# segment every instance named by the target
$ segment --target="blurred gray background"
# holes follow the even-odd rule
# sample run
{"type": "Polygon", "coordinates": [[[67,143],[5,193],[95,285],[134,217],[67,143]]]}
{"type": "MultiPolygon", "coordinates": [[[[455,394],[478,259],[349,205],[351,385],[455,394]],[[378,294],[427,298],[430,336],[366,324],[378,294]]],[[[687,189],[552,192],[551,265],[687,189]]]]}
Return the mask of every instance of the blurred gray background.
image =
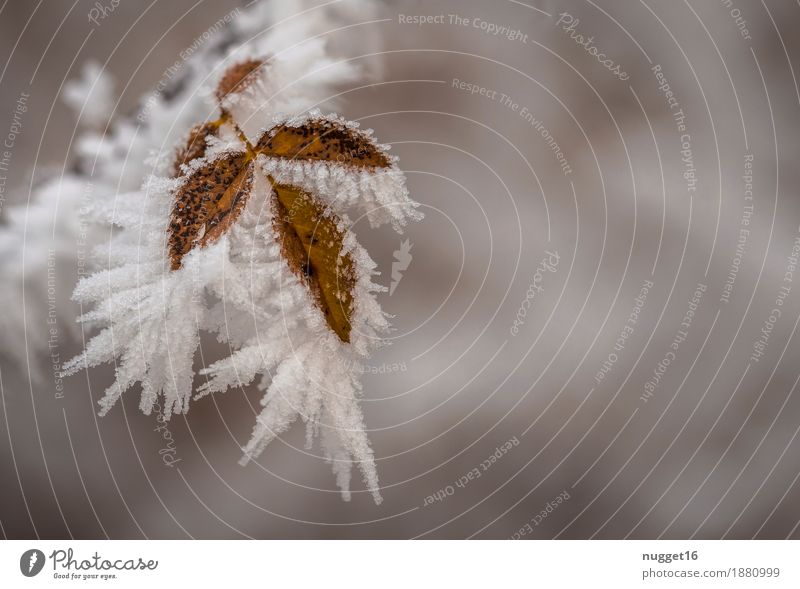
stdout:
{"type": "MultiPolygon", "coordinates": [[[[797,389],[800,280],[789,257],[800,231],[798,159],[800,5],[790,0],[490,2],[381,2],[380,19],[366,28],[330,33],[387,83],[347,93],[340,113],[373,128],[381,141],[390,143],[427,218],[408,230],[413,259],[393,294],[381,297],[398,330],[369,364],[363,406],[384,489],[379,508],[364,491],[342,503],[327,464],[303,447],[303,427],[298,425],[245,468],[236,465],[261,394],[254,390],[206,398],[167,425],[179,461],[170,468],[162,460],[165,441],[154,418],[139,414],[135,393],[100,420],[94,402],[113,378],[109,368],[66,379],[63,398],[56,397],[53,379],[30,383],[27,366],[8,356],[1,359],[0,520],[5,538],[513,538],[800,538],[800,394],[797,389]],[[623,80],[571,37],[578,34],[621,67],[623,80]],[[359,34],[380,38],[384,53],[359,52],[359,34]],[[655,74],[659,65],[680,107],[671,108],[655,74]],[[399,15],[444,15],[443,23],[409,24],[399,15]],[[652,282],[635,323],[628,321],[643,286],[652,282]],[[744,161],[752,156],[752,200],[747,199],[744,161]],[[762,354],[752,358],[766,321],[769,335],[762,354]],[[733,265],[737,271],[728,297],[723,296],[733,265]],[[536,272],[555,253],[558,265],[536,272]],[[520,31],[498,35],[490,25],[520,31]],[[450,14],[471,21],[451,25],[450,14]]],[[[137,104],[185,49],[214,22],[241,4],[232,0],[121,1],[97,26],[86,19],[95,2],[5,0],[0,9],[0,137],[5,137],[21,92],[31,94],[11,154],[0,220],[12,204],[26,204],[32,185],[72,164],[73,115],[60,98],[63,84],[94,58],[114,75],[123,113],[135,113],[137,104]]],[[[387,287],[401,236],[356,225],[359,237],[379,264],[387,287]]],[[[60,342],[64,359],[81,349],[76,340],[60,342]]],[[[204,342],[203,358],[214,357],[215,343],[204,342]]],[[[5,304],[2,313],[23,312],[5,304]]]]}

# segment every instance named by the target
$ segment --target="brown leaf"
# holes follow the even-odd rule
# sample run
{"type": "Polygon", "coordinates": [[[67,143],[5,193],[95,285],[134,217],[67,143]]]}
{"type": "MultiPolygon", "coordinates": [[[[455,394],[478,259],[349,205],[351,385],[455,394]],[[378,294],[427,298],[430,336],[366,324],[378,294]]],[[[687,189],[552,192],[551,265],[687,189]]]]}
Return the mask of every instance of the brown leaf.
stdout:
{"type": "Polygon", "coordinates": [[[320,119],[309,121],[300,126],[281,125],[274,128],[261,137],[254,151],[268,156],[304,160],[319,160],[361,167],[389,167],[391,163],[387,155],[383,153],[371,137],[363,132],[334,121],[320,119]]]}
{"type": "MultiPolygon", "coordinates": [[[[206,163],[188,176],[177,190],[168,233],[169,254],[173,270],[180,268],[183,256],[197,246],[202,247],[223,235],[237,219],[249,199],[254,179],[254,159],[261,154],[271,157],[328,162],[367,169],[391,166],[391,160],[368,134],[339,122],[325,119],[310,120],[300,126],[278,125],[262,136],[256,147],[252,146],[239,128],[233,115],[224,110],[218,121],[195,127],[176,165],[176,173],[180,173],[180,164],[205,155],[205,138],[222,124],[231,124],[247,147],[247,152],[228,155],[206,163]]],[[[343,252],[346,231],[340,228],[340,220],[300,187],[277,183],[269,176],[272,190],[273,223],[284,259],[292,272],[306,284],[314,302],[324,315],[329,326],[343,342],[349,342],[356,277],[354,262],[349,254],[343,252]]],[[[263,61],[250,60],[229,68],[219,85],[216,95],[220,101],[229,93],[240,91],[250,83],[263,61]]]]}
{"type": "Polygon", "coordinates": [[[297,187],[275,183],[273,187],[274,191],[273,202],[274,212],[273,225],[278,235],[282,254],[290,268],[308,287],[317,306],[323,313],[330,328],[345,342],[350,342],[351,321],[353,309],[353,294],[356,280],[353,261],[350,255],[342,253],[344,233],[339,227],[340,220],[331,213],[326,211],[315,199],[297,187]]]}
{"type": "Polygon", "coordinates": [[[220,125],[216,122],[207,122],[193,126],[189,133],[186,143],[182,148],[177,151],[173,167],[173,178],[182,175],[181,166],[187,164],[193,160],[204,156],[206,152],[207,146],[206,138],[210,136],[216,136],[220,125]]]}
{"type": "Polygon", "coordinates": [[[242,62],[235,64],[228,68],[219,83],[216,90],[216,98],[221,103],[227,95],[238,93],[244,90],[252,84],[260,74],[259,70],[266,60],[253,59],[249,59],[242,62]]]}
{"type": "Polygon", "coordinates": [[[243,153],[229,154],[207,163],[189,175],[176,192],[174,205],[168,231],[168,246],[172,270],[180,269],[182,257],[196,246],[203,247],[219,238],[236,220],[246,204],[252,188],[254,177],[254,163],[248,155],[243,153]]]}

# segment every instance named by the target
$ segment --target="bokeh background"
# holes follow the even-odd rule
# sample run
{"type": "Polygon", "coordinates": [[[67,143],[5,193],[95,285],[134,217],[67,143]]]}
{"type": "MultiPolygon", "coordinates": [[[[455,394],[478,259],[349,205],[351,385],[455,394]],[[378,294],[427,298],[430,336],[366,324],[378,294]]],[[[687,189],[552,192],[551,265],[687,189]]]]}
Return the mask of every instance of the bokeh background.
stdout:
{"type": "MultiPolygon", "coordinates": [[[[399,237],[390,230],[354,227],[390,285],[393,254],[408,237],[413,259],[392,294],[381,298],[397,329],[365,373],[363,406],[384,490],[380,507],[358,486],[350,503],[342,502],[327,464],[303,446],[304,429],[299,424],[245,468],[236,465],[261,393],[245,389],[203,400],[167,424],[177,463],[163,463],[164,431],[137,410],[138,394],[129,395],[105,418],[96,417],[96,401],[114,377],[104,367],[67,379],[58,395],[48,358],[26,353],[26,332],[0,359],[0,522],[5,538],[800,538],[800,407],[797,322],[800,315],[800,278],[791,255],[800,231],[798,158],[800,5],[792,1],[451,1],[376,1],[374,14],[342,11],[359,26],[325,32],[345,58],[359,61],[372,82],[346,86],[338,110],[390,143],[427,218],[399,237]],[[599,63],[591,47],[620,65],[621,77],[599,63]],[[679,106],[671,108],[656,72],[660,68],[679,106]],[[444,16],[423,26],[404,21],[415,15],[444,16]]],[[[5,138],[21,95],[29,95],[9,154],[0,220],[15,206],[25,207],[36,185],[74,165],[75,114],[62,100],[65,85],[92,59],[113,75],[120,100],[116,116],[132,115],[182,50],[242,3],[232,0],[119,1],[96,25],[87,19],[96,3],[87,0],[5,1],[0,7],[0,137],[5,138]]],[[[63,332],[58,348],[64,360],[81,350],[82,335],[63,332]]],[[[323,2],[275,2],[276,18],[286,18],[323,2]]],[[[2,314],[19,314],[48,300],[2,301],[2,314]]],[[[209,363],[220,347],[206,340],[202,358],[209,363]]],[[[56,294],[61,307],[70,305],[66,284],[56,294]]]]}

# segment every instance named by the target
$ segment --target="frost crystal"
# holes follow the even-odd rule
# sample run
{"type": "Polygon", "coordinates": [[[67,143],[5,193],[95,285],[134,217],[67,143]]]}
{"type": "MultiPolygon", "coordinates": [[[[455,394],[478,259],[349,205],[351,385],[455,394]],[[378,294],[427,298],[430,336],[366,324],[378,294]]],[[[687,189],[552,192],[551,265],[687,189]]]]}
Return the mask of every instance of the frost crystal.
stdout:
{"type": "Polygon", "coordinates": [[[113,81],[99,63],[92,61],[86,63],[82,69],[80,79],[67,82],[64,89],[64,100],[78,115],[79,122],[87,126],[102,129],[109,121],[113,113],[116,100],[113,81]]]}
{"type": "Polygon", "coordinates": [[[100,226],[115,225],[111,239],[97,250],[104,267],[79,281],[72,298],[88,309],[79,320],[101,328],[82,354],[63,365],[63,375],[108,362],[116,363],[116,379],[100,401],[102,415],[111,409],[126,390],[141,385],[140,409],[148,415],[158,403],[167,417],[188,411],[190,400],[255,383],[264,393],[261,410],[241,461],[245,465],[299,418],[305,422],[307,447],[318,436],[345,500],[350,500],[351,465],[355,462],[376,502],[381,501],[376,470],[358,401],[362,392],[357,365],[378,345],[389,324],[376,299],[375,264],[349,229],[348,213],[365,214],[373,226],[389,223],[399,231],[408,220],[421,219],[394,158],[366,132],[341,118],[312,109],[337,84],[352,80],[357,72],[346,62],[333,60],[320,38],[286,46],[286,38],[305,38],[292,24],[269,35],[261,35],[234,49],[209,49],[190,65],[175,98],[147,104],[148,121],[139,140],[123,122],[111,138],[87,137],[80,148],[98,162],[101,178],[123,172],[115,163],[115,151],[122,146],[146,163],[137,188],[127,175],[122,177],[127,194],[94,194],[89,207],[90,218],[100,226]],[[202,332],[211,332],[233,352],[200,371],[207,381],[195,389],[193,365],[202,332]],[[320,243],[297,228],[304,218],[328,229],[320,243]],[[289,254],[302,246],[318,248],[304,261],[289,254]],[[216,98],[208,87],[196,88],[206,78],[220,83],[216,98]],[[305,207],[303,215],[287,208],[284,197],[305,207]],[[345,276],[346,289],[333,284],[333,277],[345,276]],[[334,329],[343,318],[347,329],[334,329]]]}

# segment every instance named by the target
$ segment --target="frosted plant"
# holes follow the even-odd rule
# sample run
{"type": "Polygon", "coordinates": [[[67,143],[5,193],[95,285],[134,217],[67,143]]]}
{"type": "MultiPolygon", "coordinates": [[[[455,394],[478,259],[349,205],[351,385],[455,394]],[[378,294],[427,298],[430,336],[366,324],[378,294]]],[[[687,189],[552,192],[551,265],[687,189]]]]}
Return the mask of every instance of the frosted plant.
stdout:
{"type": "Polygon", "coordinates": [[[230,345],[231,355],[203,371],[207,382],[193,393],[199,396],[254,382],[265,391],[264,407],[245,451],[245,462],[299,417],[307,422],[308,443],[318,434],[346,499],[352,461],[358,462],[377,500],[377,479],[357,402],[361,385],[351,369],[375,347],[387,325],[374,297],[379,288],[370,281],[375,266],[349,231],[348,211],[367,215],[374,226],[388,222],[398,228],[418,215],[403,186],[403,178],[384,148],[346,121],[314,111],[341,87],[362,82],[365,71],[335,50],[379,52],[379,36],[342,36],[331,44],[329,31],[374,19],[377,3],[359,0],[323,5],[302,0],[254,3],[234,12],[230,23],[186,47],[179,70],[166,71],[155,92],[145,97],[134,117],[119,117],[113,81],[98,65],[86,65],[79,79],[66,85],[62,97],[76,112],[81,132],[74,147],[74,165],[13,199],[26,204],[4,208],[5,224],[0,230],[0,298],[16,311],[0,315],[0,354],[14,356],[35,380],[58,364],[60,344],[78,339],[72,326],[80,304],[86,311],[80,321],[103,328],[79,357],[62,367],[65,374],[105,362],[115,362],[117,379],[101,399],[101,413],[106,413],[126,390],[141,385],[141,408],[149,413],[160,396],[166,417],[188,409],[194,377],[191,364],[203,331],[230,345]],[[234,188],[226,193],[204,188],[203,169],[231,173],[234,188]],[[317,139],[303,149],[288,139],[313,127],[317,139]],[[313,225],[314,244],[304,243],[298,232],[300,222],[313,225]],[[98,271],[78,283],[72,304],[61,299],[90,268],[98,271]],[[50,363],[28,362],[34,354],[50,356],[50,363]],[[339,145],[340,153],[314,151],[339,145]],[[335,247],[320,247],[320,237],[335,247]]]}
{"type": "MultiPolygon", "coordinates": [[[[362,80],[364,72],[332,50],[325,32],[353,23],[353,14],[366,21],[374,18],[377,4],[367,0],[353,0],[320,6],[312,0],[283,0],[279,2],[255,2],[212,25],[213,35],[199,37],[181,53],[180,68],[165,72],[155,91],[143,98],[134,117],[119,117],[114,83],[107,71],[87,63],[79,78],[66,84],[61,98],[74,110],[81,133],[76,137],[71,166],[54,172],[27,192],[27,185],[8,196],[7,203],[22,203],[2,208],[4,224],[0,224],[0,298],[10,311],[0,315],[0,354],[14,358],[18,366],[27,366],[30,377],[38,381],[59,362],[59,349],[79,335],[72,327],[79,308],[62,297],[92,263],[105,265],[109,262],[101,255],[91,258],[87,255],[95,245],[109,239],[109,223],[87,224],[84,213],[94,202],[124,204],[125,197],[140,194],[144,177],[170,174],[171,158],[153,156],[174,150],[194,123],[216,116],[217,105],[207,87],[225,68],[258,55],[271,55],[269,81],[260,82],[264,92],[252,124],[262,125],[276,114],[295,115],[304,113],[336,94],[335,88],[362,80]],[[35,361],[49,355],[49,363],[35,361]],[[24,332],[26,346],[19,345],[24,332]],[[105,126],[110,116],[114,124],[105,126]]],[[[365,39],[358,36],[359,50],[377,51],[379,47],[364,47],[365,39]]]]}
{"type": "Polygon", "coordinates": [[[109,121],[113,113],[117,98],[114,93],[114,82],[104,71],[99,63],[95,61],[89,61],[81,68],[81,78],[66,82],[63,94],[63,101],[79,114],[79,120],[82,125],[102,129],[109,121]]]}
{"type": "Polygon", "coordinates": [[[358,401],[362,390],[355,367],[377,344],[389,325],[374,295],[384,288],[372,282],[376,265],[349,229],[348,210],[364,214],[374,227],[389,222],[399,231],[408,220],[421,218],[405,187],[404,178],[388,151],[354,123],[313,110],[301,115],[268,115],[264,108],[275,91],[272,70],[282,66],[268,58],[251,57],[226,68],[216,87],[217,117],[194,125],[167,168],[169,175],[150,174],[140,191],[92,204],[92,215],[122,228],[104,248],[109,267],[79,281],[73,299],[95,308],[83,314],[80,321],[104,326],[81,354],[63,366],[64,376],[108,361],[116,364],[116,379],[100,401],[102,415],[112,408],[123,393],[139,382],[141,386],[140,410],[149,415],[161,396],[165,417],[188,411],[195,376],[192,365],[204,329],[230,345],[232,354],[200,371],[207,379],[193,398],[256,382],[264,392],[263,408],[244,451],[243,465],[299,418],[306,422],[308,448],[317,434],[346,501],[350,498],[351,463],[358,463],[367,487],[379,503],[378,480],[358,401]]]}

